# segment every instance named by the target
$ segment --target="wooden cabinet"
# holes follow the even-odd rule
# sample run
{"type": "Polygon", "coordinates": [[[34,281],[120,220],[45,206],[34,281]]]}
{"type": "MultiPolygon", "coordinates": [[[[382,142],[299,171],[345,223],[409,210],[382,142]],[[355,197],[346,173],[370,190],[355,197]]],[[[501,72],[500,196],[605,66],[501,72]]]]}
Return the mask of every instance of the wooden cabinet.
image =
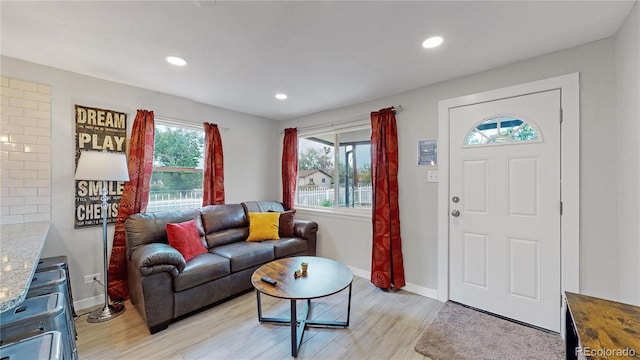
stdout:
{"type": "Polygon", "coordinates": [[[566,359],[640,359],[640,307],[569,292],[566,292],[567,305],[566,320],[566,359]]]}

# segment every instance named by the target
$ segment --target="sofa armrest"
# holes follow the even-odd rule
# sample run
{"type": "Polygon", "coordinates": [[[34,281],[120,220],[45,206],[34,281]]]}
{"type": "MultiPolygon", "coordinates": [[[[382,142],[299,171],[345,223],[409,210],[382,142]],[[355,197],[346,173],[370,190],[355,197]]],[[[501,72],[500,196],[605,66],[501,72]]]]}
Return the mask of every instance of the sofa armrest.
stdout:
{"type": "Polygon", "coordinates": [[[141,245],[134,250],[131,254],[131,263],[138,272],[143,276],[147,276],[161,272],[169,272],[172,276],[176,276],[184,270],[186,263],[182,255],[175,249],[168,244],[160,243],[153,243],[141,245]]]}
{"type": "Polygon", "coordinates": [[[294,220],[294,234],[296,237],[300,237],[308,240],[312,233],[316,233],[318,229],[318,225],[315,221],[298,220],[294,220]]]}
{"type": "Polygon", "coordinates": [[[316,256],[316,244],[318,225],[315,221],[298,220],[294,220],[294,236],[302,238],[307,241],[307,248],[305,252],[298,255],[312,256],[316,256]]]}

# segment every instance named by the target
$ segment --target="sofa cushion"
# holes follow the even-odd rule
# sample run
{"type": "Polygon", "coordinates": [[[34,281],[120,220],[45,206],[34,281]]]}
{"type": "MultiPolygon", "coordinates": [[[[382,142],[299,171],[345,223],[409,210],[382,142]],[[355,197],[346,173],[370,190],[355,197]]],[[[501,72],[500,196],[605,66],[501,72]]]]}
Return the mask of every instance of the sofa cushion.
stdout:
{"type": "Polygon", "coordinates": [[[189,221],[178,223],[170,223],[166,224],[166,228],[169,245],[171,246],[180,252],[186,261],[188,261],[197,255],[207,252],[207,248],[203,245],[195,220],[189,220],[189,221]]]}
{"type": "Polygon", "coordinates": [[[179,292],[231,274],[229,259],[208,252],[196,256],[189,261],[182,272],[174,278],[174,291],[179,292]]]}
{"type": "Polygon", "coordinates": [[[242,207],[243,206],[247,214],[250,212],[266,212],[270,211],[279,212],[284,212],[285,209],[282,203],[275,201],[248,201],[242,203],[242,207]]]}
{"type": "Polygon", "coordinates": [[[206,236],[207,244],[209,249],[218,246],[229,244],[234,242],[246,240],[248,233],[248,228],[249,224],[248,217],[245,213],[241,204],[227,204],[225,205],[211,205],[201,208],[200,210],[204,232],[208,235],[206,236]]]}
{"type": "Polygon", "coordinates": [[[235,272],[249,268],[253,266],[265,263],[274,259],[274,250],[273,246],[255,242],[246,242],[242,242],[234,243],[215,247],[209,251],[229,259],[231,263],[231,272],[235,272]]]}
{"type": "Polygon", "coordinates": [[[248,226],[243,228],[239,228],[224,230],[206,235],[206,240],[208,248],[211,249],[215,247],[237,242],[243,242],[247,239],[249,232],[248,226]]]}
{"type": "Polygon", "coordinates": [[[280,214],[275,212],[257,213],[249,212],[249,235],[246,241],[261,241],[266,240],[279,239],[279,218],[280,214]]]}
{"type": "Polygon", "coordinates": [[[129,216],[125,222],[127,257],[131,259],[131,253],[138,247],[145,244],[158,243],[168,244],[166,229],[166,223],[178,223],[193,219],[197,219],[196,223],[199,228],[200,234],[204,236],[204,231],[200,219],[200,213],[199,209],[194,209],[190,210],[181,210],[151,213],[140,213],[129,216]]]}
{"type": "Polygon", "coordinates": [[[245,214],[244,209],[241,204],[227,204],[225,205],[212,205],[206,206],[200,209],[205,232],[209,233],[232,228],[247,227],[248,225],[248,219],[245,214]]]}
{"type": "Polygon", "coordinates": [[[297,253],[307,251],[307,240],[300,238],[282,238],[279,240],[268,240],[261,243],[269,245],[274,246],[274,254],[276,258],[286,257],[297,253]]]}

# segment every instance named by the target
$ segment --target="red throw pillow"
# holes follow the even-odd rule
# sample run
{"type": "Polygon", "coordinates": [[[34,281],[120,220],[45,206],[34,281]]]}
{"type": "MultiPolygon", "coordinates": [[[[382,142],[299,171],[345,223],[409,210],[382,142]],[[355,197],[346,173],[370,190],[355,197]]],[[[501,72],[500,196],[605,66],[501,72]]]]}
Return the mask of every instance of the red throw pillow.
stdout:
{"type": "Polygon", "coordinates": [[[169,245],[171,246],[180,252],[186,261],[188,261],[197,255],[208,252],[200,240],[200,235],[194,219],[181,223],[170,223],[166,224],[166,229],[169,245]]]}

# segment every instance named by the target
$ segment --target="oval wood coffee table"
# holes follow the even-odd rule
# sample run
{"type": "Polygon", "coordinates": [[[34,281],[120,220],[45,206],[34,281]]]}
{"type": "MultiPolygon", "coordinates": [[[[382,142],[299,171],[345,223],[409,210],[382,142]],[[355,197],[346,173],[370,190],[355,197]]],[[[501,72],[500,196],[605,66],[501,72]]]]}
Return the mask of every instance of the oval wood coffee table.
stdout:
{"type": "Polygon", "coordinates": [[[289,324],[291,328],[291,342],[292,356],[297,357],[298,352],[306,326],[337,327],[345,328],[349,326],[351,298],[353,275],[350,269],[344,265],[334,260],[318,257],[303,256],[299,257],[285,258],[273,261],[258,268],[253,274],[251,280],[257,295],[258,320],[262,323],[289,324]],[[324,297],[335,294],[349,287],[349,294],[347,308],[347,321],[325,321],[308,319],[312,299],[324,297]],[[267,318],[262,315],[260,294],[267,295],[278,298],[290,300],[290,318],[267,318]],[[308,263],[308,269],[307,274],[297,278],[294,277],[295,271],[300,269],[302,261],[308,263]],[[306,300],[306,307],[300,318],[297,318],[296,300],[306,300]],[[277,285],[272,285],[261,280],[263,276],[269,277],[277,281],[277,285]]]}

